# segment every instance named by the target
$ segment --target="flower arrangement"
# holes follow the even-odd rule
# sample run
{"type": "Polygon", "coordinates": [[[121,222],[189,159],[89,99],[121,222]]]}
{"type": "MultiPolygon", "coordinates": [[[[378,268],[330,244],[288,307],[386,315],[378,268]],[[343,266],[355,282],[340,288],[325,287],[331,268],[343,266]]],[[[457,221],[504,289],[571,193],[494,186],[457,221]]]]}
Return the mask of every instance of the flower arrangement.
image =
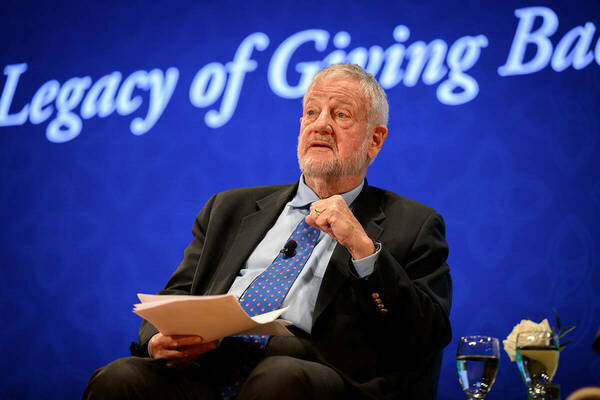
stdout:
{"type": "MultiPolygon", "coordinates": [[[[508,355],[513,363],[516,361],[516,341],[519,333],[527,331],[544,331],[558,334],[559,340],[573,330],[576,326],[568,326],[562,327],[558,313],[554,310],[556,321],[556,329],[550,326],[547,319],[545,319],[538,323],[536,323],[528,319],[521,320],[516,326],[514,326],[511,332],[505,340],[503,340],[503,346],[505,351],[508,355]]],[[[561,351],[573,340],[569,340],[560,343],[559,350],[561,351]]]]}

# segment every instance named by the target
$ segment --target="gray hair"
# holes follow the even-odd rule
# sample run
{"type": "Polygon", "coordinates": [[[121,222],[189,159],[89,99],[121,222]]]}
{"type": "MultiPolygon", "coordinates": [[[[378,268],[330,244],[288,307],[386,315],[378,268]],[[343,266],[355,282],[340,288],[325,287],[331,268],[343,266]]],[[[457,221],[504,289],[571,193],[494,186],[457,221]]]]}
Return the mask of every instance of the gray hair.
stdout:
{"type": "Polygon", "coordinates": [[[377,125],[387,125],[388,122],[389,108],[385,92],[375,78],[361,67],[355,64],[334,64],[323,69],[315,75],[304,96],[303,101],[303,106],[305,105],[306,95],[317,81],[330,75],[337,74],[342,74],[357,80],[361,86],[364,95],[370,102],[367,112],[367,117],[370,124],[377,125]]]}

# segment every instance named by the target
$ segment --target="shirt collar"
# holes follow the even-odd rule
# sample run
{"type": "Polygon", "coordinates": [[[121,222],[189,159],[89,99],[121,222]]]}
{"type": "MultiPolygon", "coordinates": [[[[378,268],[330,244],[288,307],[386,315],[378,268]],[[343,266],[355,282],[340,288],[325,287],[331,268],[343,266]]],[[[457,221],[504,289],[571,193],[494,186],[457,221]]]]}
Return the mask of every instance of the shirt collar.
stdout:
{"type": "MultiPolygon", "coordinates": [[[[319,200],[319,197],[308,187],[304,181],[304,177],[303,174],[300,178],[297,192],[293,199],[288,203],[291,207],[298,208],[303,208],[308,206],[315,201],[319,200]]],[[[364,179],[358,186],[351,190],[347,192],[340,194],[349,207],[353,202],[358,196],[362,189],[364,185],[364,179]]]]}

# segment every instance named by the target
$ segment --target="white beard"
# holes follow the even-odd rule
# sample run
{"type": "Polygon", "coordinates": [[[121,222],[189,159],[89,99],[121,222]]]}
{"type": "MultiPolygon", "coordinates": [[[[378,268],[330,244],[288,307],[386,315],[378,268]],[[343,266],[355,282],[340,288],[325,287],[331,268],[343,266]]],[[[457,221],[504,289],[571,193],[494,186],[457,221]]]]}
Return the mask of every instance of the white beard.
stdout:
{"type": "Polygon", "coordinates": [[[317,176],[340,177],[359,173],[365,166],[369,164],[370,160],[367,155],[369,144],[369,139],[367,136],[360,149],[349,158],[342,160],[338,158],[328,160],[320,160],[314,159],[309,155],[301,155],[301,150],[298,146],[298,155],[299,167],[304,175],[310,177],[317,176]]]}

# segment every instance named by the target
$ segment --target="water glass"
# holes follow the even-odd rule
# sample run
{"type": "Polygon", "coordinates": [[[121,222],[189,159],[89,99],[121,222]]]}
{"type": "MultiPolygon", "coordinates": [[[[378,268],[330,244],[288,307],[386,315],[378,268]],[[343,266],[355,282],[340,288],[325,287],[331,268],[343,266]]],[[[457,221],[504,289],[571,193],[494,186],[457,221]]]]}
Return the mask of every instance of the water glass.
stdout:
{"type": "Polygon", "coordinates": [[[460,338],[457,351],[457,367],[460,383],[468,399],[484,399],[490,390],[495,381],[499,363],[500,352],[498,339],[486,336],[468,336],[460,338]]]}
{"type": "Polygon", "coordinates": [[[520,333],[517,337],[516,350],[517,364],[524,382],[527,387],[529,399],[542,399],[546,397],[547,387],[552,381],[558,367],[559,353],[559,343],[558,336],[552,332],[544,331],[527,331],[520,333]]]}

